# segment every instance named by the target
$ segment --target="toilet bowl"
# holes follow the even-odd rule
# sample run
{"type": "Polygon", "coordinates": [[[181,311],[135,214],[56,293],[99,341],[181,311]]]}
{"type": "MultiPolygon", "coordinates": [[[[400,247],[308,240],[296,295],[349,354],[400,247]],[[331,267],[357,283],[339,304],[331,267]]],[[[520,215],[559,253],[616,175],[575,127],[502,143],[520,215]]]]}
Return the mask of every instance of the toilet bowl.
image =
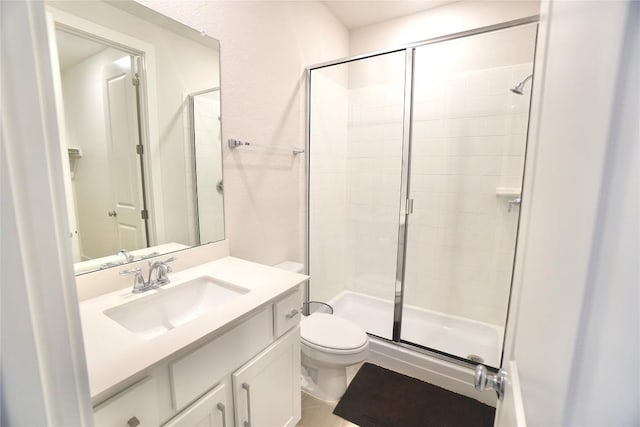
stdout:
{"type": "Polygon", "coordinates": [[[366,358],[368,353],[369,341],[365,332],[353,323],[334,315],[323,313],[314,313],[302,319],[300,326],[301,330],[301,344],[302,386],[305,391],[317,398],[327,401],[336,401],[341,398],[347,388],[347,367],[363,362],[366,358]]]}
{"type": "MultiPolygon", "coordinates": [[[[300,323],[302,376],[301,384],[304,391],[319,399],[327,401],[336,401],[341,398],[347,388],[347,367],[363,362],[368,354],[369,340],[367,334],[357,325],[347,320],[335,315],[324,313],[314,313],[302,318],[300,323]]],[[[298,273],[302,273],[305,269],[301,263],[286,261],[274,267],[298,273]]]]}

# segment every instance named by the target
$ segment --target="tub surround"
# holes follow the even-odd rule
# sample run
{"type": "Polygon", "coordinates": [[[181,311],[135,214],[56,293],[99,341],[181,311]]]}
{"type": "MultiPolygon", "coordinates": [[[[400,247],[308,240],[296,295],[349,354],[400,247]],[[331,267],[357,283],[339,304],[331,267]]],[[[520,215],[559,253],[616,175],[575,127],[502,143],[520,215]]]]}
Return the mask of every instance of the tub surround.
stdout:
{"type": "MultiPolygon", "coordinates": [[[[94,404],[122,385],[126,380],[176,354],[190,350],[236,326],[271,303],[279,297],[293,290],[306,280],[307,276],[281,270],[228,256],[222,256],[190,268],[183,268],[169,274],[172,283],[160,289],[138,294],[131,293],[132,277],[126,277],[126,286],[109,293],[80,302],[80,308],[91,394],[94,404]],[[250,291],[193,320],[152,339],[144,339],[125,328],[104,314],[106,310],[119,305],[167,291],[171,288],[180,286],[184,281],[197,276],[205,276],[245,288],[250,291]]],[[[223,254],[220,248],[200,248],[177,253],[176,267],[188,264],[187,260],[195,250],[194,258],[202,258],[203,252],[223,254]]],[[[112,274],[104,274],[102,279],[113,278],[112,274]]]]}

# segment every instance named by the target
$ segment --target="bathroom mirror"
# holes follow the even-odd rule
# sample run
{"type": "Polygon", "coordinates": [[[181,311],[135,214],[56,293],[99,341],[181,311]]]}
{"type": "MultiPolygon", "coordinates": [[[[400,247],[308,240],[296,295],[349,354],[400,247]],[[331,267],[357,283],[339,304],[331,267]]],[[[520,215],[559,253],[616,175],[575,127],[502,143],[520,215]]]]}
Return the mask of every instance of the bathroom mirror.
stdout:
{"type": "Polygon", "coordinates": [[[222,178],[219,61],[219,44],[216,40],[132,1],[105,2],[99,1],[49,1],[48,6],[53,69],[59,71],[56,87],[70,230],[76,274],[102,269],[200,244],[224,239],[223,188],[222,178]]]}

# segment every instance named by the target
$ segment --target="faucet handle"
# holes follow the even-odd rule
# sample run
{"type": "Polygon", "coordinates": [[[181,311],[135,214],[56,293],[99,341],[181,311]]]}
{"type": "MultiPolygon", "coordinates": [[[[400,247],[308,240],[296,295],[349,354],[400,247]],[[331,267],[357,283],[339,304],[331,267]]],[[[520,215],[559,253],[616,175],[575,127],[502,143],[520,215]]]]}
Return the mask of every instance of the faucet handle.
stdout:
{"type": "Polygon", "coordinates": [[[167,264],[176,260],[176,258],[175,257],[171,257],[162,262],[166,265],[166,271],[167,273],[172,272],[172,268],[167,264]]]}
{"type": "Polygon", "coordinates": [[[148,266],[150,267],[155,264],[166,264],[175,261],[176,259],[175,257],[171,257],[163,261],[157,261],[159,260],[153,261],[148,261],[148,266]]]}
{"type": "Polygon", "coordinates": [[[149,286],[145,283],[141,268],[134,268],[125,270],[119,272],[120,275],[127,275],[134,274],[134,283],[132,293],[138,293],[146,291],[149,286]]]}

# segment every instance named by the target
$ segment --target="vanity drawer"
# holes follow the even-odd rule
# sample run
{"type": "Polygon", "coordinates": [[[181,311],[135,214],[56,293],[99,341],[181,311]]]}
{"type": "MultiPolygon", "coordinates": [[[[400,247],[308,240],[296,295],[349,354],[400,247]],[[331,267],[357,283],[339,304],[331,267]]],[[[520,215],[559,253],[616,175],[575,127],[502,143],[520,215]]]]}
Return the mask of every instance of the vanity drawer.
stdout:
{"type": "Polygon", "coordinates": [[[160,419],[156,391],[156,383],[152,377],[148,377],[138,382],[112,397],[94,408],[94,424],[96,427],[119,426],[158,426],[160,419]]]}
{"type": "Polygon", "coordinates": [[[265,348],[273,341],[272,318],[271,306],[217,338],[183,357],[169,364],[174,405],[176,410],[180,410],[217,384],[224,376],[238,367],[240,363],[251,358],[265,348]]]}
{"type": "Polygon", "coordinates": [[[274,304],[274,332],[276,339],[300,322],[301,312],[302,301],[299,286],[295,291],[274,304]]]}

